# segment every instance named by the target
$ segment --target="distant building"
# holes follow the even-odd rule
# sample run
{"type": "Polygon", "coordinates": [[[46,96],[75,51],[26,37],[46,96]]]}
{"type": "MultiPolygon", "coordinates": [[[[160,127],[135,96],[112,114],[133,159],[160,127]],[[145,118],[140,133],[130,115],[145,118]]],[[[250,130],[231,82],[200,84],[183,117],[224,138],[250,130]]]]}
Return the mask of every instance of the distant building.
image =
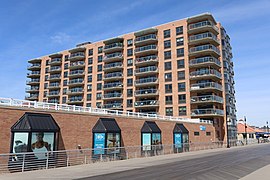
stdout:
{"type": "Polygon", "coordinates": [[[259,138],[261,133],[262,135],[263,133],[263,131],[262,131],[256,127],[254,126],[250,126],[246,124],[245,124],[244,120],[240,119],[237,125],[237,139],[243,142],[244,144],[247,138],[248,142],[254,142],[256,141],[257,143],[257,138],[259,138]]]}

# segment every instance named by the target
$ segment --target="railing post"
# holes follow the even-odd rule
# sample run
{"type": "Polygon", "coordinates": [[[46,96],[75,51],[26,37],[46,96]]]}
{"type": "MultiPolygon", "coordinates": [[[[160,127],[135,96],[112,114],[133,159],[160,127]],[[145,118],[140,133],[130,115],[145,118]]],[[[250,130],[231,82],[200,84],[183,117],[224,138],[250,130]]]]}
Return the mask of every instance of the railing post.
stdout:
{"type": "Polygon", "coordinates": [[[67,162],[66,167],[70,166],[69,165],[69,156],[67,154],[67,162]]]}
{"type": "Polygon", "coordinates": [[[46,169],[48,169],[49,163],[49,152],[46,152],[47,156],[46,163],[46,169]]]}
{"type": "Polygon", "coordinates": [[[23,154],[23,159],[22,168],[22,172],[24,172],[25,164],[25,154],[23,154]]]}
{"type": "Polygon", "coordinates": [[[55,110],[58,110],[58,105],[59,104],[55,103],[55,110]]]}

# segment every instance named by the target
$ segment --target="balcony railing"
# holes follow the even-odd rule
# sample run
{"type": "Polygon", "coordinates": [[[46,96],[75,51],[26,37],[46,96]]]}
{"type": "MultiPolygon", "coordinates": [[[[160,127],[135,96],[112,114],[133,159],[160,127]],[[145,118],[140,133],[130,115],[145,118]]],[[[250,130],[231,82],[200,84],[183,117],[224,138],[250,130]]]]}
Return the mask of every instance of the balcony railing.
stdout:
{"type": "Polygon", "coordinates": [[[53,66],[55,67],[51,67],[49,71],[50,72],[56,72],[61,71],[61,67],[59,66],[53,66]]]}
{"type": "Polygon", "coordinates": [[[159,104],[158,100],[145,100],[143,101],[137,101],[134,103],[135,107],[139,107],[150,106],[158,106],[159,104]]]}
{"type": "Polygon", "coordinates": [[[53,91],[48,93],[48,97],[51,96],[59,96],[60,95],[60,91],[53,91]]]}
{"type": "Polygon", "coordinates": [[[39,87],[35,87],[31,86],[33,87],[28,87],[25,89],[27,93],[28,92],[39,91],[39,87]]]}
{"type": "Polygon", "coordinates": [[[108,94],[104,94],[103,97],[104,99],[117,98],[121,98],[122,97],[122,93],[106,93],[108,94]]]}
{"type": "Polygon", "coordinates": [[[123,88],[123,83],[121,82],[116,82],[114,83],[108,83],[104,84],[103,89],[110,89],[119,88],[123,88]]]}
{"type": "Polygon", "coordinates": [[[219,116],[223,116],[224,115],[224,111],[220,109],[213,109],[209,108],[211,109],[193,109],[191,112],[191,116],[217,116],[215,115],[219,116]]]}
{"type": "Polygon", "coordinates": [[[135,53],[138,53],[147,51],[151,50],[149,51],[153,50],[157,50],[157,45],[149,45],[145,46],[139,47],[135,49],[135,53]]]}
{"type": "Polygon", "coordinates": [[[70,71],[69,76],[83,75],[84,75],[84,70],[73,70],[75,71],[70,71]]]}
{"type": "Polygon", "coordinates": [[[79,103],[83,102],[83,98],[81,97],[73,97],[68,99],[68,103],[79,103]]]}
{"type": "Polygon", "coordinates": [[[27,67],[29,69],[27,70],[34,69],[40,69],[41,68],[41,64],[39,63],[34,63],[36,64],[32,64],[27,67]]]}
{"type": "Polygon", "coordinates": [[[29,95],[25,96],[25,99],[34,100],[38,99],[38,96],[40,95],[36,94],[34,95],[29,95]]]}
{"type": "Polygon", "coordinates": [[[41,81],[38,79],[30,79],[32,80],[27,80],[26,83],[29,84],[37,84],[41,81]]]}
{"type": "Polygon", "coordinates": [[[190,73],[190,78],[195,78],[199,77],[210,76],[214,75],[216,77],[221,79],[222,76],[221,73],[216,70],[212,69],[201,69],[203,70],[194,71],[190,73]]]}
{"type": "Polygon", "coordinates": [[[49,88],[60,88],[60,83],[50,83],[48,87],[49,88]]]}
{"type": "Polygon", "coordinates": [[[190,48],[189,53],[191,54],[195,54],[200,52],[209,51],[209,50],[214,52],[218,54],[219,55],[220,55],[220,51],[219,50],[216,46],[209,44],[205,45],[203,45],[190,48]]]}
{"type": "Polygon", "coordinates": [[[57,103],[58,105],[59,101],[57,98],[57,100],[55,99],[51,99],[47,101],[49,102],[47,103],[57,103]]]}
{"type": "Polygon", "coordinates": [[[215,44],[219,44],[219,40],[218,40],[217,36],[210,32],[205,32],[207,33],[203,33],[190,36],[189,39],[190,43],[197,41],[199,41],[205,39],[209,40],[210,39],[215,40],[213,41],[217,43],[215,44]]]}
{"type": "Polygon", "coordinates": [[[222,91],[222,85],[215,82],[205,82],[207,83],[203,83],[191,84],[191,90],[197,90],[212,89],[216,89],[222,91]]]}
{"type": "Polygon", "coordinates": [[[141,58],[136,58],[136,62],[135,60],[136,65],[141,64],[148,64],[149,62],[149,64],[153,62],[156,62],[154,63],[158,62],[158,57],[155,55],[149,55],[151,56],[139,57],[141,58]]]}
{"type": "Polygon", "coordinates": [[[75,53],[72,53],[69,57],[70,60],[75,60],[85,58],[85,53],[83,52],[79,52],[75,53]]]}
{"type": "Polygon", "coordinates": [[[123,73],[121,72],[113,72],[115,73],[111,73],[105,74],[104,79],[104,80],[108,79],[121,78],[123,77],[123,73]]]}
{"type": "Polygon", "coordinates": [[[33,76],[39,76],[40,75],[40,71],[33,71],[29,73],[27,73],[27,75],[28,77],[33,76]]]}
{"type": "Polygon", "coordinates": [[[214,64],[220,67],[221,67],[221,63],[217,58],[211,57],[203,57],[199,58],[193,59],[189,61],[189,65],[190,67],[192,66],[196,66],[205,65],[214,64]]]}
{"type": "Polygon", "coordinates": [[[71,94],[80,94],[84,92],[84,89],[82,88],[73,88],[71,89],[66,93],[71,94]]]}
{"type": "Polygon", "coordinates": [[[157,72],[158,68],[155,66],[147,66],[149,67],[144,67],[136,69],[135,72],[137,74],[142,74],[152,72],[157,72]]]}
{"type": "Polygon", "coordinates": [[[135,40],[135,44],[138,44],[136,45],[140,44],[150,41],[150,42],[157,41],[157,36],[154,34],[149,34],[147,35],[141,36],[136,38],[135,40]]]}
{"type": "Polygon", "coordinates": [[[55,58],[51,59],[52,60],[48,63],[51,65],[52,64],[58,64],[62,63],[62,59],[60,58],[55,58]]]}
{"type": "Polygon", "coordinates": [[[48,80],[57,80],[61,79],[61,75],[59,74],[53,74],[55,75],[50,75],[50,76],[48,80]]]}
{"type": "Polygon", "coordinates": [[[83,67],[85,66],[85,62],[83,61],[77,61],[79,62],[75,62],[71,63],[69,68],[83,67]]]}
{"type": "Polygon", "coordinates": [[[117,68],[123,67],[123,63],[121,62],[114,62],[116,63],[105,64],[103,69],[106,70],[117,68]]]}
{"type": "Polygon", "coordinates": [[[108,62],[112,61],[113,60],[119,60],[123,58],[123,54],[119,52],[114,53],[108,54],[107,55],[103,57],[103,61],[108,62]]]}
{"type": "Polygon", "coordinates": [[[187,27],[189,27],[188,30],[194,30],[202,28],[209,27],[213,28],[216,32],[218,32],[218,28],[215,26],[213,22],[209,21],[200,21],[202,22],[193,23],[195,24],[191,24],[187,27]]]}
{"type": "Polygon", "coordinates": [[[213,95],[207,95],[203,96],[192,96],[191,99],[191,103],[199,103],[214,102],[223,103],[223,98],[219,96],[213,95]]]}
{"type": "Polygon", "coordinates": [[[135,81],[135,83],[136,85],[143,84],[156,83],[158,80],[158,78],[154,77],[151,77],[147,78],[142,78],[135,81]]]}
{"type": "Polygon", "coordinates": [[[108,109],[122,109],[123,108],[123,104],[121,103],[111,103],[109,104],[105,104],[104,103],[103,108],[108,109]]]}
{"type": "Polygon", "coordinates": [[[103,50],[105,53],[111,52],[114,51],[119,51],[123,49],[123,43],[122,43],[116,42],[118,43],[114,43],[107,45],[106,44],[103,50]]]}
{"type": "Polygon", "coordinates": [[[71,85],[77,84],[81,84],[85,82],[84,81],[83,79],[73,79],[71,80],[70,80],[68,84],[71,85]]]}
{"type": "Polygon", "coordinates": [[[143,89],[139,90],[136,90],[135,92],[135,96],[141,96],[145,95],[146,96],[153,95],[157,95],[158,94],[158,90],[156,89],[143,89]]]}

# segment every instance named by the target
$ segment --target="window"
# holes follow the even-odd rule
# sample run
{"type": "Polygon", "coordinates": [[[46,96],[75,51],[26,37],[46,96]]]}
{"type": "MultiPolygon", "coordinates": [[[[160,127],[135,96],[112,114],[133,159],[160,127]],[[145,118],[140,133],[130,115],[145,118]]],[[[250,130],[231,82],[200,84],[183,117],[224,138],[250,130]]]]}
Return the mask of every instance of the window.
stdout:
{"type": "Polygon", "coordinates": [[[127,107],[133,107],[133,100],[131,99],[127,99],[127,107]]]}
{"type": "MultiPolygon", "coordinates": [[[[64,74],[64,78],[67,78],[68,76],[68,71],[65,71],[64,74]]],[[[59,73],[59,75],[60,75],[60,74],[59,73]]]]}
{"type": "Polygon", "coordinates": [[[166,107],[166,116],[173,116],[173,108],[171,107],[166,107]]]}
{"type": "Polygon", "coordinates": [[[183,26],[178,26],[180,27],[176,27],[176,35],[184,34],[183,33],[183,26]]]}
{"type": "Polygon", "coordinates": [[[69,55],[65,55],[64,59],[66,60],[64,61],[68,61],[69,57],[69,55]]]}
{"type": "Polygon", "coordinates": [[[171,40],[166,40],[168,41],[164,41],[164,49],[171,48],[171,40]]]}
{"type": "Polygon", "coordinates": [[[206,132],[206,136],[211,136],[211,132],[206,132]]]}
{"type": "Polygon", "coordinates": [[[63,83],[64,86],[67,86],[68,82],[67,80],[64,80],[63,83]]]}
{"type": "Polygon", "coordinates": [[[96,96],[96,100],[98,100],[102,99],[102,93],[97,93],[96,96]]]}
{"type": "Polygon", "coordinates": [[[133,45],[133,39],[128,39],[127,41],[127,45],[128,47],[133,45]]]}
{"type": "Polygon", "coordinates": [[[87,101],[91,101],[92,99],[92,94],[87,94],[87,101]]]}
{"type": "Polygon", "coordinates": [[[102,74],[97,74],[97,81],[101,81],[102,79],[102,74]]]}
{"type": "Polygon", "coordinates": [[[98,108],[102,108],[102,106],[101,102],[96,102],[96,107],[98,108]]]}
{"type": "Polygon", "coordinates": [[[64,70],[67,70],[69,65],[67,64],[69,63],[65,63],[64,66],[64,70]]]}
{"type": "Polygon", "coordinates": [[[181,38],[177,38],[176,41],[176,46],[180,46],[184,45],[184,41],[183,37],[179,37],[181,38]]]}
{"type": "Polygon", "coordinates": [[[133,74],[133,68],[129,68],[131,69],[127,69],[127,76],[132,76],[133,74]]]}
{"type": "Polygon", "coordinates": [[[127,59],[127,66],[133,66],[133,59],[131,58],[129,59],[127,59]]]}
{"type": "Polygon", "coordinates": [[[133,48],[129,48],[131,49],[127,49],[127,56],[132,56],[133,54],[133,48]]]}
{"type": "Polygon", "coordinates": [[[99,56],[98,57],[98,63],[101,62],[102,62],[103,58],[103,56],[101,55],[99,56]]]}
{"type": "Polygon", "coordinates": [[[200,135],[199,132],[194,132],[194,136],[199,136],[200,135]]]}
{"type": "Polygon", "coordinates": [[[46,91],[44,91],[43,97],[47,97],[48,92],[46,91]]]}
{"type": "Polygon", "coordinates": [[[47,89],[48,85],[48,83],[44,83],[44,89],[47,89]]]}
{"type": "Polygon", "coordinates": [[[97,70],[99,72],[103,71],[102,70],[102,65],[100,65],[102,64],[98,65],[97,70]]]}
{"type": "Polygon", "coordinates": [[[67,88],[64,88],[63,90],[63,94],[64,96],[67,92],[67,88]]]}
{"type": "Polygon", "coordinates": [[[97,83],[97,90],[102,90],[102,83],[97,83]]]}
{"type": "Polygon", "coordinates": [[[92,73],[92,69],[93,69],[91,65],[89,68],[88,66],[88,73],[92,73]]]}
{"type": "Polygon", "coordinates": [[[164,54],[164,59],[166,60],[167,59],[171,59],[171,51],[165,51],[164,54]]]}
{"type": "Polygon", "coordinates": [[[88,84],[90,85],[87,85],[87,90],[88,92],[92,91],[92,84],[88,84]]]}
{"type": "Polygon", "coordinates": [[[172,84],[165,84],[165,93],[172,93],[172,84]]]}
{"type": "Polygon", "coordinates": [[[46,66],[50,65],[49,64],[49,60],[46,60],[46,66]]]}
{"type": "Polygon", "coordinates": [[[170,29],[166,30],[163,31],[164,37],[165,38],[169,38],[170,36],[170,29]]]}
{"type": "Polygon", "coordinates": [[[172,73],[165,73],[165,82],[169,82],[172,81],[172,73]]]}
{"type": "Polygon", "coordinates": [[[45,73],[48,73],[49,72],[49,68],[47,68],[49,67],[45,68],[45,73]]]}
{"type": "Polygon", "coordinates": [[[102,53],[103,51],[103,47],[101,46],[99,47],[98,48],[98,54],[102,53]]]}
{"type": "Polygon", "coordinates": [[[88,63],[89,65],[93,64],[93,58],[91,57],[89,58],[88,59],[88,63]]]}
{"type": "Polygon", "coordinates": [[[182,60],[177,60],[177,67],[178,69],[186,67],[184,65],[184,59],[180,59],[182,60]]]}
{"type": "Polygon", "coordinates": [[[181,49],[177,49],[177,57],[181,57],[184,56],[184,48],[179,48],[181,49]]]}
{"type": "Polygon", "coordinates": [[[186,103],[186,94],[182,94],[178,95],[178,104],[182,104],[186,103]]]}
{"type": "Polygon", "coordinates": [[[88,82],[92,82],[92,75],[89,75],[88,78],[88,82]]]}
{"type": "Polygon", "coordinates": [[[66,103],[67,99],[67,97],[62,97],[62,102],[63,104],[66,103]]]}
{"type": "Polygon", "coordinates": [[[165,62],[164,64],[165,70],[171,70],[171,62],[165,62]]]}
{"type": "Polygon", "coordinates": [[[127,97],[132,97],[133,95],[133,89],[127,89],[127,97]]]}
{"type": "Polygon", "coordinates": [[[88,56],[92,56],[93,54],[93,49],[89,49],[88,52],[88,56]]]}
{"type": "Polygon", "coordinates": [[[178,83],[178,92],[184,92],[186,90],[184,81],[183,83],[178,83]]]}
{"type": "Polygon", "coordinates": [[[45,81],[47,81],[49,77],[48,75],[45,75],[45,81]]]}
{"type": "Polygon", "coordinates": [[[86,107],[91,107],[91,103],[86,103],[86,107]]]}
{"type": "Polygon", "coordinates": [[[171,105],[172,103],[172,96],[165,96],[165,104],[167,105],[171,105]]]}
{"type": "Polygon", "coordinates": [[[185,71],[178,71],[177,76],[178,76],[178,80],[184,80],[185,78],[185,71]]]}
{"type": "Polygon", "coordinates": [[[179,116],[183,116],[186,115],[186,106],[180,106],[179,109],[179,116]]]}
{"type": "Polygon", "coordinates": [[[133,79],[131,78],[132,79],[127,79],[127,86],[133,86],[133,79]]]}

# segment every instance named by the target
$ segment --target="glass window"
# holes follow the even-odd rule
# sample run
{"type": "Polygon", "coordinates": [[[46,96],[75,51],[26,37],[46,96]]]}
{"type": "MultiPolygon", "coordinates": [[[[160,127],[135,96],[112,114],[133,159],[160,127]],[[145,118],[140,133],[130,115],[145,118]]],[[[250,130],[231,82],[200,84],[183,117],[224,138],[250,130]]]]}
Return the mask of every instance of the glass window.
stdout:
{"type": "Polygon", "coordinates": [[[62,97],[62,102],[63,104],[66,103],[67,99],[67,97],[62,97]]]}
{"type": "Polygon", "coordinates": [[[27,152],[28,142],[28,133],[21,133],[17,132],[15,133],[14,134],[13,149],[13,153],[18,153],[27,152]]]}
{"type": "Polygon", "coordinates": [[[88,82],[92,82],[92,75],[89,75],[88,78],[88,82]]]}
{"type": "Polygon", "coordinates": [[[92,69],[93,69],[91,65],[89,68],[88,66],[88,73],[92,73],[92,69]]]}
{"type": "Polygon", "coordinates": [[[127,49],[127,56],[132,56],[133,54],[133,48],[129,48],[131,49],[127,49]]]}
{"type": "Polygon", "coordinates": [[[178,80],[184,80],[185,78],[185,71],[178,71],[177,76],[178,74],[178,80]]]}
{"type": "Polygon", "coordinates": [[[64,96],[67,92],[67,88],[63,88],[63,94],[64,96]]]}
{"type": "Polygon", "coordinates": [[[127,79],[127,86],[133,86],[133,79],[131,78],[132,79],[127,79]]]}
{"type": "Polygon", "coordinates": [[[46,60],[46,66],[50,65],[49,64],[49,60],[46,60]]]}
{"type": "Polygon", "coordinates": [[[150,150],[151,150],[151,133],[142,133],[142,141],[143,151],[150,150]]]}
{"type": "Polygon", "coordinates": [[[132,97],[133,95],[133,89],[127,89],[127,97],[132,97]]]}
{"type": "Polygon", "coordinates": [[[200,135],[199,132],[194,132],[194,136],[199,136],[200,135]]]}
{"type": "Polygon", "coordinates": [[[68,61],[69,57],[69,55],[65,55],[64,59],[66,60],[64,61],[68,61]]]}
{"type": "Polygon", "coordinates": [[[166,107],[166,116],[173,116],[173,108],[171,107],[166,107]]]}
{"type": "Polygon", "coordinates": [[[160,145],[161,143],[161,134],[159,133],[152,133],[152,145],[160,145]]]}
{"type": "Polygon", "coordinates": [[[181,104],[186,103],[186,94],[182,94],[178,95],[178,104],[181,104]]]}
{"type": "Polygon", "coordinates": [[[98,57],[98,63],[101,62],[102,62],[103,58],[103,56],[101,55],[99,56],[98,57]]]}
{"type": "Polygon", "coordinates": [[[131,69],[127,69],[127,76],[132,76],[133,74],[133,68],[129,68],[131,69]]]}
{"type": "Polygon", "coordinates": [[[68,82],[68,80],[64,80],[63,83],[64,86],[67,86],[68,82]]]}
{"type": "Polygon", "coordinates": [[[107,153],[119,153],[120,151],[120,149],[115,149],[116,147],[120,147],[120,133],[107,133],[107,148],[111,148],[113,149],[108,149],[107,153]]]}
{"type": "Polygon", "coordinates": [[[90,85],[87,85],[87,90],[88,92],[92,91],[92,84],[88,84],[90,85]]]}
{"type": "Polygon", "coordinates": [[[88,63],[90,66],[93,62],[93,58],[91,57],[89,58],[88,59],[88,63]]]}
{"type": "Polygon", "coordinates": [[[101,46],[99,47],[98,48],[98,54],[102,53],[103,51],[103,47],[101,46]]]}
{"type": "Polygon", "coordinates": [[[164,65],[165,68],[163,69],[167,70],[171,70],[171,62],[165,62],[164,65]]]}
{"type": "Polygon", "coordinates": [[[86,107],[91,107],[91,103],[86,103],[86,107]]]}
{"type": "Polygon", "coordinates": [[[70,64],[66,63],[64,65],[64,70],[67,70],[69,65],[70,64]]]}
{"type": "MultiPolygon", "coordinates": [[[[211,132],[206,132],[206,136],[211,136],[211,132]]],[[[252,135],[253,135],[253,134],[252,133],[252,135]]]]}
{"type": "Polygon", "coordinates": [[[184,56],[184,48],[179,48],[181,49],[177,49],[177,57],[181,57],[184,56]]]}
{"type": "Polygon", "coordinates": [[[48,75],[45,75],[45,81],[47,81],[49,77],[48,75]]]}
{"type": "Polygon", "coordinates": [[[180,59],[182,60],[177,60],[177,67],[178,69],[186,67],[184,65],[184,59],[180,59]]]}
{"type": "Polygon", "coordinates": [[[96,96],[96,100],[100,100],[102,97],[102,93],[97,93],[96,96]]]}
{"type": "Polygon", "coordinates": [[[67,78],[68,76],[68,71],[65,71],[64,74],[64,78],[67,78]]]}
{"type": "Polygon", "coordinates": [[[165,73],[165,82],[169,82],[172,81],[172,73],[165,73]]]}
{"type": "Polygon", "coordinates": [[[31,140],[32,144],[31,143],[31,148],[35,155],[37,159],[47,159],[46,153],[41,153],[44,152],[50,151],[54,150],[54,133],[52,132],[32,132],[32,136],[31,140]]]}
{"type": "Polygon", "coordinates": [[[102,74],[97,74],[97,81],[101,81],[102,79],[102,74]]]}
{"type": "Polygon", "coordinates": [[[178,83],[178,92],[184,92],[186,90],[185,87],[185,83],[184,82],[182,83],[178,83]]]}
{"type": "Polygon", "coordinates": [[[166,30],[163,31],[164,35],[164,38],[169,38],[170,36],[170,29],[166,30]]]}
{"type": "Polygon", "coordinates": [[[92,94],[87,94],[87,101],[91,101],[92,99],[92,94]]]}
{"type": "Polygon", "coordinates": [[[180,27],[176,27],[176,35],[184,34],[183,33],[183,26],[178,26],[180,27]]]}
{"type": "Polygon", "coordinates": [[[45,69],[45,73],[48,73],[49,72],[49,68],[47,66],[45,69]]]}
{"type": "Polygon", "coordinates": [[[127,41],[127,45],[128,47],[133,45],[133,39],[128,39],[127,41]]]}
{"type": "Polygon", "coordinates": [[[102,90],[102,83],[97,83],[97,90],[102,90]]]}
{"type": "Polygon", "coordinates": [[[127,107],[133,107],[133,100],[131,99],[127,99],[127,107]]]}
{"type": "Polygon", "coordinates": [[[172,96],[165,96],[165,103],[166,105],[174,103],[173,102],[172,96]]]}
{"type": "Polygon", "coordinates": [[[179,106],[179,116],[187,115],[186,114],[186,106],[179,106]]]}
{"type": "Polygon", "coordinates": [[[165,84],[165,93],[172,93],[172,84],[165,84]]]}
{"type": "Polygon", "coordinates": [[[164,49],[169,48],[171,48],[171,40],[166,40],[168,41],[164,41],[164,49]]]}
{"type": "Polygon", "coordinates": [[[88,52],[88,56],[94,55],[93,54],[93,49],[89,49],[88,52]]]}
{"type": "Polygon", "coordinates": [[[171,51],[165,51],[164,54],[164,59],[166,60],[167,59],[171,59],[171,51]]]}
{"type": "Polygon", "coordinates": [[[98,65],[98,72],[101,72],[102,70],[102,65],[100,65],[102,64],[98,65]]]}
{"type": "Polygon", "coordinates": [[[131,58],[129,59],[127,59],[127,66],[133,66],[133,59],[131,58]]]}
{"type": "Polygon", "coordinates": [[[184,38],[182,37],[178,38],[176,40],[176,46],[180,46],[184,45],[184,38]]]}

